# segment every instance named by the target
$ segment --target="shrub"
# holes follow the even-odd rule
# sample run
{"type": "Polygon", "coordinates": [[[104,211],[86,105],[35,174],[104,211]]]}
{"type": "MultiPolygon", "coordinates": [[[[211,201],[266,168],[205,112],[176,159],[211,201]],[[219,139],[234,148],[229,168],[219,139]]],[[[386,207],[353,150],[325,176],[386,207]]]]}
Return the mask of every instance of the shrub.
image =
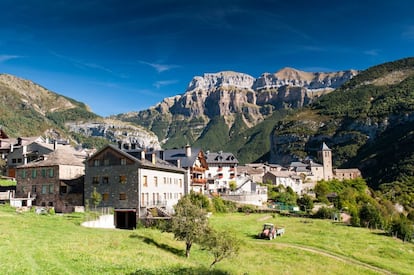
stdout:
{"type": "Polygon", "coordinates": [[[326,219],[331,219],[333,216],[336,211],[337,213],[337,210],[333,208],[324,207],[320,207],[322,208],[319,208],[317,212],[316,212],[314,216],[315,218],[326,219]]]}
{"type": "Polygon", "coordinates": [[[405,216],[401,216],[399,219],[395,220],[392,221],[390,230],[390,234],[404,241],[411,241],[413,237],[414,231],[413,223],[408,220],[405,216]]]}
{"type": "Polygon", "coordinates": [[[220,197],[214,197],[212,200],[213,205],[215,212],[220,213],[227,213],[228,211],[228,210],[225,204],[223,199],[220,197]]]}

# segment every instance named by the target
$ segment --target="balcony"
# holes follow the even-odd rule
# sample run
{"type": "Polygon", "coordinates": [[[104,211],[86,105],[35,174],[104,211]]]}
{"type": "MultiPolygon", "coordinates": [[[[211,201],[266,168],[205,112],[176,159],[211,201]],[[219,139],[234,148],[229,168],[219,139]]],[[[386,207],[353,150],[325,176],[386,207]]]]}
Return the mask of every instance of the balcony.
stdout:
{"type": "Polygon", "coordinates": [[[193,184],[205,184],[207,181],[207,179],[201,178],[193,178],[192,181],[193,184]]]}
{"type": "Polygon", "coordinates": [[[204,173],[205,172],[205,168],[201,167],[191,167],[191,170],[194,172],[199,172],[204,173]]]}

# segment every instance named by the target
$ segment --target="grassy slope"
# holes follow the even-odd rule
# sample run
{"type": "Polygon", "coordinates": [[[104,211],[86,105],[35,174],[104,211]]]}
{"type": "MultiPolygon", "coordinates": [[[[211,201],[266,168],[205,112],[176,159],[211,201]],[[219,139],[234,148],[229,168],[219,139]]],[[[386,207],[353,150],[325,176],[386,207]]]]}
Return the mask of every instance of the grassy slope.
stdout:
{"type": "MultiPolygon", "coordinates": [[[[6,207],[0,206],[0,274],[7,274],[145,274],[205,274],[212,257],[207,252],[194,245],[189,260],[184,257],[184,244],[174,240],[171,234],[149,229],[141,229],[133,231],[93,229],[80,227],[79,223],[81,215],[75,214],[68,216],[38,216],[32,213],[17,214],[6,207]]],[[[214,215],[210,222],[217,228],[231,230],[242,240],[242,246],[238,257],[218,263],[214,270],[214,274],[321,274],[377,274],[374,271],[356,264],[298,248],[298,246],[315,247],[345,258],[355,259],[401,274],[409,274],[414,263],[413,256],[414,244],[404,244],[397,240],[377,234],[378,232],[332,224],[327,221],[313,220],[309,223],[302,223],[303,219],[279,217],[264,220],[284,225],[287,233],[282,237],[272,241],[259,240],[254,237],[260,229],[264,215],[227,214],[229,215],[214,215]]]]}

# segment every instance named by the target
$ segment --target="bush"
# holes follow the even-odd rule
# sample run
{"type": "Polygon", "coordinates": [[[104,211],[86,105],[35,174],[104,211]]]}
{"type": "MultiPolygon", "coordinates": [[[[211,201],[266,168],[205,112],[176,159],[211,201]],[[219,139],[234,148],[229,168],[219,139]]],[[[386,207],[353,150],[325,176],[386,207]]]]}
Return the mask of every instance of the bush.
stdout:
{"type": "Polygon", "coordinates": [[[257,209],[255,206],[251,205],[243,205],[240,209],[239,207],[239,212],[242,212],[247,214],[256,212],[256,208],[257,209]]]}
{"type": "Polygon", "coordinates": [[[315,218],[326,219],[331,219],[337,210],[333,208],[324,207],[320,207],[322,208],[319,208],[317,212],[316,212],[314,216],[315,218]]]}
{"type": "Polygon", "coordinates": [[[390,234],[404,241],[411,241],[413,237],[414,231],[413,223],[408,220],[405,216],[401,216],[399,219],[395,220],[392,221],[390,230],[390,234]]]}
{"type": "Polygon", "coordinates": [[[212,200],[213,206],[215,210],[215,212],[220,213],[227,213],[228,211],[228,210],[224,202],[224,200],[220,197],[214,197],[212,200]]]}

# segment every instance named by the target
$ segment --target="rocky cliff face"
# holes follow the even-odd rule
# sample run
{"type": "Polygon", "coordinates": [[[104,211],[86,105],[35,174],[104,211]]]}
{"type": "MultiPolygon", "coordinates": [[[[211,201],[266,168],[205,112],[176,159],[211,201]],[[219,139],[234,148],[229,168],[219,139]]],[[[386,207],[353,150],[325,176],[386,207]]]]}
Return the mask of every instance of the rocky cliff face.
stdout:
{"type": "Polygon", "coordinates": [[[316,97],[333,90],[356,75],[357,71],[352,70],[332,73],[315,73],[305,72],[289,68],[285,68],[273,74],[267,73],[262,74],[258,79],[247,74],[230,71],[226,71],[215,73],[207,73],[202,76],[195,76],[190,82],[185,92],[181,95],[165,99],[160,103],[150,109],[136,113],[123,114],[118,116],[122,120],[132,121],[156,132],[160,139],[168,140],[171,136],[169,130],[176,121],[192,121],[193,126],[197,119],[197,129],[190,134],[195,139],[201,135],[203,129],[212,118],[219,116],[224,118],[228,127],[231,128],[236,116],[241,114],[242,119],[247,126],[251,127],[262,121],[276,110],[280,109],[299,108],[310,103],[316,97]],[[164,126],[164,130],[160,129],[160,124],[164,126]]]}
{"type": "Polygon", "coordinates": [[[181,114],[188,117],[206,116],[210,118],[217,116],[227,116],[236,113],[249,113],[253,123],[259,120],[263,119],[263,114],[267,113],[262,107],[266,105],[271,105],[278,109],[289,107],[296,108],[308,104],[316,96],[333,90],[357,74],[357,71],[347,71],[331,73],[312,73],[299,71],[289,68],[285,68],[273,74],[265,73],[257,79],[247,74],[228,71],[216,73],[212,73],[204,74],[203,77],[197,76],[192,79],[183,95],[167,99],[155,107],[160,112],[169,112],[173,114],[181,114]]]}
{"type": "Polygon", "coordinates": [[[155,134],[141,127],[131,125],[117,120],[105,119],[104,121],[98,122],[70,122],[65,124],[71,132],[79,133],[86,136],[93,137],[101,137],[107,139],[112,142],[116,143],[129,144],[135,144],[139,148],[152,148],[156,150],[161,149],[161,147],[157,137],[155,134]]]}

